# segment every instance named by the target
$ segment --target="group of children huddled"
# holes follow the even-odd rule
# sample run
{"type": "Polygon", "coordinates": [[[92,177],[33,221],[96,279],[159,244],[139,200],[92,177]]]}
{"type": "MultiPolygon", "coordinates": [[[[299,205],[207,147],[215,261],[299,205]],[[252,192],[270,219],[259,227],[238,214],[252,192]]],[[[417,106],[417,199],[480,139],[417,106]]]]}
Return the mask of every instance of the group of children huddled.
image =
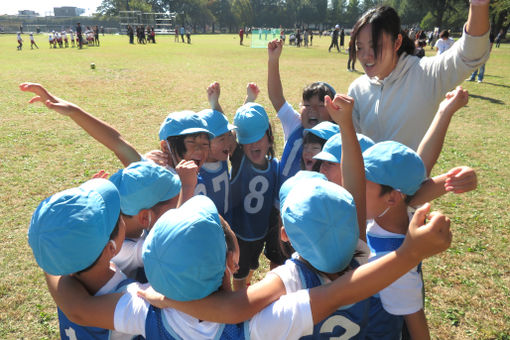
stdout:
{"type": "Polygon", "coordinates": [[[40,203],[33,215],[27,237],[36,260],[46,274],[49,290],[58,306],[61,338],[132,338],[139,335],[149,339],[244,339],[296,339],[304,336],[367,339],[399,339],[406,331],[414,340],[430,337],[423,309],[422,260],[446,249],[452,240],[447,216],[431,211],[428,202],[448,192],[461,193],[476,188],[475,170],[462,165],[436,177],[428,178],[442,148],[448,126],[454,113],[467,103],[467,92],[459,88],[447,94],[417,152],[395,141],[375,142],[355,132],[352,118],[353,98],[338,93],[326,82],[316,82],[304,87],[299,113],[285,100],[279,73],[279,61],[283,44],[275,40],[268,45],[268,91],[270,100],[282,124],[285,142],[281,160],[275,158],[274,135],[266,109],[256,102],[260,87],[249,82],[244,103],[238,108],[230,124],[220,104],[220,85],[215,81],[206,89],[210,108],[199,112],[185,111],[169,113],[159,128],[160,149],[141,155],[114,128],[75,105],[55,97],[39,84],[21,83],[21,90],[36,94],[29,103],[40,102],[71,119],[101,143],[113,151],[125,167],[106,180],[103,172],[80,186],[54,194],[40,203]],[[261,281],[250,284],[263,250],[273,269],[261,281]]]}
{"type": "MultiPolygon", "coordinates": [[[[49,48],[68,48],[71,43],[71,47],[75,48],[75,45],[80,45],[78,35],[75,36],[75,31],[74,33],[72,29],[67,30],[62,30],[61,32],[53,30],[48,35],[49,48]]],[[[89,46],[100,46],[99,37],[99,26],[91,27],[87,26],[85,30],[83,39],[82,44],[86,44],[89,46]]],[[[17,50],[21,51],[23,46],[23,40],[21,36],[21,33],[17,33],[17,41],[18,43],[17,50]]],[[[35,41],[32,31],[29,35],[32,50],[35,46],[38,50],[39,48],[35,41]]]]}

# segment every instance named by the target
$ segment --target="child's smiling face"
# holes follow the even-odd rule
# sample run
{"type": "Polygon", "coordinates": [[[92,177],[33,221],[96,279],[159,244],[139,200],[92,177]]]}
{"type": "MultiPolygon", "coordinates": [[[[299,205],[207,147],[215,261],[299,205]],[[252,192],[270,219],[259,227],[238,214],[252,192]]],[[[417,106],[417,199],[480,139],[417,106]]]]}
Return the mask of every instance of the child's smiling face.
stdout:
{"type": "Polygon", "coordinates": [[[207,157],[207,162],[225,161],[228,159],[230,143],[230,137],[229,139],[230,132],[221,135],[211,140],[210,145],[210,150],[208,158],[207,157]]]}
{"type": "Polygon", "coordinates": [[[322,147],[320,143],[306,143],[304,144],[303,145],[303,150],[302,157],[305,168],[305,170],[312,171],[315,164],[316,164],[317,160],[313,158],[316,155],[321,151],[322,147]]]}
{"type": "Polygon", "coordinates": [[[324,104],[324,102],[319,99],[319,96],[315,95],[308,100],[304,100],[300,106],[301,121],[302,125],[306,129],[311,128],[321,122],[331,120],[331,118],[324,104]]]}
{"type": "Polygon", "coordinates": [[[186,150],[183,158],[186,160],[193,160],[199,168],[205,163],[208,157],[210,148],[210,141],[208,135],[204,133],[199,134],[186,136],[184,139],[184,143],[186,150]]]}
{"type": "Polygon", "coordinates": [[[251,162],[258,166],[263,167],[267,164],[266,156],[271,145],[269,138],[266,133],[264,135],[259,141],[252,143],[243,145],[243,150],[245,154],[251,162]]]}

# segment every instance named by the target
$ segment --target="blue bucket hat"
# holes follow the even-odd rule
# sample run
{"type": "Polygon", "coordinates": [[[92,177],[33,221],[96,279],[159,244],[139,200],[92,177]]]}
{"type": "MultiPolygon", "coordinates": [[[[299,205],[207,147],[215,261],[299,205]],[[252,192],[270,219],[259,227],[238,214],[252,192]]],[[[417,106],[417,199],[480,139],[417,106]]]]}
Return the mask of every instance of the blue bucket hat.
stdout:
{"type": "Polygon", "coordinates": [[[103,179],[93,179],[86,182],[79,187],[70,189],[57,193],[41,202],[33,214],[28,231],[28,241],[38,265],[46,272],[52,275],[66,275],[78,272],[90,266],[100,255],[110,238],[111,233],[118,221],[120,210],[120,197],[117,189],[110,181],[103,179]]]}
{"type": "MultiPolygon", "coordinates": [[[[322,151],[313,157],[315,159],[327,161],[335,163],[341,163],[341,153],[342,147],[341,135],[340,133],[333,136],[327,140],[323,147],[322,151]]],[[[375,143],[368,137],[362,134],[356,134],[360,145],[361,152],[363,152],[375,143]]]]}
{"type": "Polygon", "coordinates": [[[359,236],[356,207],[352,196],[342,187],[323,178],[305,178],[296,181],[284,199],[281,214],[284,227],[292,245],[297,252],[315,268],[326,273],[338,273],[347,267],[352,259],[356,248],[359,236]]]}
{"type": "Polygon", "coordinates": [[[254,103],[247,103],[240,107],[236,112],[234,119],[234,124],[236,127],[238,143],[243,144],[250,144],[259,141],[264,135],[269,127],[269,118],[264,108],[260,104],[254,103]]]}
{"type": "Polygon", "coordinates": [[[168,137],[198,133],[205,133],[209,134],[213,139],[214,137],[213,133],[207,128],[207,123],[196,113],[192,111],[176,111],[178,112],[173,112],[168,115],[160,126],[159,135],[160,140],[167,140],[168,137]]]}
{"type": "Polygon", "coordinates": [[[119,192],[120,196],[121,211],[126,215],[135,216],[143,209],[148,209],[160,202],[168,200],[178,195],[181,188],[181,182],[178,175],[171,172],[165,168],[148,161],[140,161],[131,164],[126,168],[120,170],[110,177],[110,181],[115,184],[119,192]]]}
{"type": "Polygon", "coordinates": [[[206,109],[199,112],[198,113],[199,116],[206,121],[208,130],[216,137],[218,137],[236,128],[234,125],[230,124],[224,114],[216,110],[206,109]]]}
{"type": "Polygon", "coordinates": [[[389,186],[407,195],[414,195],[426,178],[426,170],[423,162],[418,154],[408,147],[400,143],[393,141],[387,141],[378,143],[366,150],[363,154],[365,169],[366,179],[376,183],[389,186]]]}
{"type": "Polygon", "coordinates": [[[338,125],[332,122],[328,121],[324,121],[320,123],[309,129],[304,129],[303,134],[304,137],[307,133],[311,133],[320,138],[327,140],[333,136],[333,135],[337,134],[341,131],[340,130],[338,125]]]}
{"type": "Polygon", "coordinates": [[[280,211],[284,210],[283,209],[283,205],[288,194],[291,189],[300,181],[307,178],[317,178],[327,180],[326,176],[323,174],[315,171],[299,170],[296,174],[285,181],[282,185],[279,192],[280,211]]]}
{"type": "Polygon", "coordinates": [[[191,198],[179,208],[168,211],[159,218],[144,242],[142,257],[146,275],[153,288],[167,297],[179,301],[189,301],[203,298],[215,291],[221,286],[226,266],[226,248],[225,237],[215,205],[209,198],[203,195],[198,195],[191,198]]]}

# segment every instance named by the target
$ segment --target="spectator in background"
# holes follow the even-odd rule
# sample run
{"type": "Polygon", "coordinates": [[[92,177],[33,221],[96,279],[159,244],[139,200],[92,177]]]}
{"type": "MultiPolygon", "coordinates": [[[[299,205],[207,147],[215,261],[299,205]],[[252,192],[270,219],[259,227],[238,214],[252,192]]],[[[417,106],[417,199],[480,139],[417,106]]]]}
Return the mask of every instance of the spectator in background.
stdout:
{"type": "Polygon", "coordinates": [[[338,52],[340,52],[339,45],[338,46],[339,31],[340,27],[338,24],[335,26],[335,30],[332,32],[331,39],[332,37],[331,43],[329,47],[328,52],[330,52],[332,47],[336,46],[338,52]]]}
{"type": "Polygon", "coordinates": [[[129,37],[129,42],[130,44],[134,44],[134,32],[132,27],[130,26],[132,25],[128,25],[127,29],[127,33],[129,37]]]}
{"type": "Polygon", "coordinates": [[[244,33],[244,29],[241,27],[239,31],[240,43],[240,45],[243,45],[244,33]]]}
{"type": "Polygon", "coordinates": [[[438,55],[442,54],[443,53],[449,49],[454,43],[453,39],[449,37],[449,33],[448,30],[444,30],[440,33],[439,38],[435,44],[435,47],[438,55]]]}
{"type": "Polygon", "coordinates": [[[185,29],[183,25],[180,28],[180,34],[182,42],[183,43],[185,43],[184,38],[184,36],[185,32],[186,34],[185,29]]]}
{"type": "MultiPolygon", "coordinates": [[[[483,81],[485,69],[485,62],[480,68],[475,70],[468,79],[465,80],[473,82],[477,76],[478,74],[478,78],[477,82],[480,83],[483,81]]],[[[490,44],[490,51],[492,50],[493,44],[495,40],[495,38],[493,32],[491,32],[489,36],[490,44]]]]}
{"type": "Polygon", "coordinates": [[[496,44],[496,48],[499,48],[500,46],[501,41],[504,35],[503,29],[501,29],[497,36],[495,40],[496,44]]]}
{"type": "Polygon", "coordinates": [[[310,46],[314,45],[313,44],[313,35],[314,35],[312,30],[309,30],[310,42],[310,46]]]}
{"type": "Polygon", "coordinates": [[[76,28],[76,32],[78,41],[78,45],[81,50],[82,48],[82,28],[80,23],[78,21],[76,28]]]}
{"type": "Polygon", "coordinates": [[[343,50],[345,51],[344,45],[345,35],[344,29],[342,28],[340,32],[340,48],[341,52],[343,50]]]}

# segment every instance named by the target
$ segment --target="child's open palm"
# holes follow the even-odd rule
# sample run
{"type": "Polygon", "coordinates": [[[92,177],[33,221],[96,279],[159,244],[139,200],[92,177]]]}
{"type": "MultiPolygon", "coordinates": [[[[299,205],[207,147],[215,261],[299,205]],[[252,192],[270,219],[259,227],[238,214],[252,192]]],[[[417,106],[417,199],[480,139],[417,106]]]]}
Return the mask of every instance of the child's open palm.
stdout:
{"type": "Polygon", "coordinates": [[[54,110],[63,115],[68,116],[72,113],[73,110],[77,108],[74,104],[70,103],[52,95],[41,85],[36,83],[30,83],[26,82],[19,85],[21,91],[34,93],[37,96],[35,96],[29,100],[30,104],[37,102],[41,102],[45,104],[48,108],[54,110]]]}

